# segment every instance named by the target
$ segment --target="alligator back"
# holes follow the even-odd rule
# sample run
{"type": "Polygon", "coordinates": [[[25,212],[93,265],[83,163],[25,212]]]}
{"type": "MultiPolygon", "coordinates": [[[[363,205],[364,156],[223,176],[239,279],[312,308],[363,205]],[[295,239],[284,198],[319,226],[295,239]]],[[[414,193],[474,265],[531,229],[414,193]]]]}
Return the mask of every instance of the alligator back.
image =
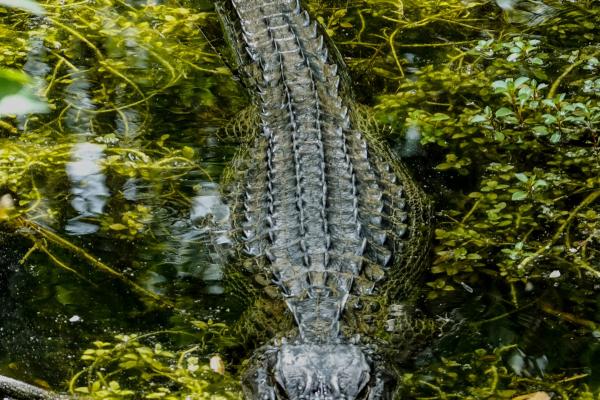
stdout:
{"type": "Polygon", "coordinates": [[[422,268],[430,233],[430,205],[425,195],[372,131],[376,125],[363,118],[359,107],[354,106],[346,80],[339,78],[344,66],[336,51],[328,52],[323,34],[296,0],[234,0],[216,3],[232,50],[234,61],[253,99],[256,113],[251,125],[256,133],[249,150],[240,154],[233,166],[227,197],[232,208],[234,241],[253,261],[245,264],[270,293],[278,293],[293,315],[298,327],[300,342],[315,344],[337,343],[353,329],[344,328],[344,310],[349,299],[356,305],[359,299],[374,296],[386,298],[408,297],[422,268]]]}

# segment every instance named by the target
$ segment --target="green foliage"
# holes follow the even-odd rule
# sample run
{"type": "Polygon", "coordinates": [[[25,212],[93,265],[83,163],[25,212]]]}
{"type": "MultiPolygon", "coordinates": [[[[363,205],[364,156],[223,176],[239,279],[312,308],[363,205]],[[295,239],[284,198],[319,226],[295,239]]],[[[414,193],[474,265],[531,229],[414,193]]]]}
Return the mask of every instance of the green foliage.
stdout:
{"type": "MultiPolygon", "coordinates": [[[[38,285],[29,298],[14,297],[28,306],[32,303],[38,307],[34,314],[54,321],[41,327],[53,331],[61,319],[45,316],[76,309],[79,314],[89,311],[103,328],[92,335],[74,329],[54,340],[53,345],[78,335],[79,344],[94,336],[104,337],[113,325],[138,330],[156,326],[160,321],[140,327],[138,322],[158,308],[181,314],[174,303],[187,302],[191,310],[209,307],[198,303],[198,285],[188,298],[179,286],[175,302],[168,301],[166,291],[177,285],[176,271],[164,262],[164,253],[176,251],[168,246],[183,246],[172,237],[180,219],[188,222],[192,198],[204,190],[201,183],[219,175],[220,166],[206,165],[203,150],[216,125],[235,112],[243,98],[229,72],[210,43],[218,29],[211,2],[197,2],[193,7],[177,1],[154,2],[60,0],[44,2],[45,17],[32,17],[28,13],[0,8],[0,96],[13,96],[5,110],[0,98],[0,230],[16,232],[27,253],[18,255],[21,265],[38,285]],[[74,209],[75,191],[93,189],[98,182],[104,185],[100,195],[103,211],[79,215],[74,209]],[[64,228],[72,219],[97,229],[93,235],[74,237],[64,228]],[[82,172],[81,162],[91,162],[91,181],[85,176],[78,190],[70,174],[82,172]],[[106,277],[114,279],[100,302],[93,300],[106,277]],[[128,309],[121,315],[112,315],[111,304],[128,309]],[[155,288],[162,282],[171,277],[174,286],[155,288]],[[92,161],[85,149],[97,152],[92,161]],[[126,194],[127,184],[136,189],[126,194]],[[14,109],[19,103],[29,108],[14,109]]],[[[196,398],[209,398],[211,393],[225,398],[224,390],[236,391],[227,378],[209,375],[200,360],[199,370],[162,377],[161,384],[172,392],[153,395],[177,399],[182,392],[196,398]]],[[[154,378],[141,372],[159,366],[148,361],[130,373],[139,377],[120,380],[122,369],[114,376],[91,365],[90,394],[99,398],[114,396],[133,397],[127,385],[148,384],[147,394],[153,393],[154,378]]],[[[61,343],[58,347],[23,356],[24,361],[42,360],[51,365],[78,350],[72,343],[61,343]]],[[[202,361],[214,347],[226,341],[223,332],[212,331],[211,335],[195,335],[196,342],[209,341],[215,346],[200,346],[193,353],[202,361]]],[[[178,364],[163,354],[154,354],[163,374],[178,364]]],[[[120,368],[108,359],[97,360],[98,368],[120,368]]],[[[18,368],[35,376],[35,368],[23,361],[18,368]]],[[[62,362],[55,375],[66,372],[70,366],[62,362]]],[[[195,258],[194,269],[202,270],[204,261],[195,258]]],[[[4,283],[6,266],[2,265],[0,284],[4,283]]],[[[0,364],[13,362],[0,353],[0,364]]],[[[19,1],[21,9],[32,5],[28,1],[19,1]]],[[[123,355],[116,350],[111,353],[115,360],[123,355]]],[[[189,327],[189,317],[179,324],[189,327]]]]}
{"type": "Polygon", "coordinates": [[[581,385],[580,380],[584,379],[586,375],[571,376],[558,374],[541,377],[531,377],[515,375],[509,364],[519,363],[519,352],[516,345],[495,348],[491,351],[482,348],[476,349],[470,353],[457,355],[451,359],[442,357],[440,361],[423,369],[403,374],[404,391],[409,397],[418,394],[418,398],[437,399],[462,399],[469,400],[492,399],[537,399],[532,395],[536,393],[544,393],[543,399],[550,398],[548,393],[555,393],[563,399],[593,400],[598,398],[587,385],[581,385]]]}
{"type": "MultiPolygon", "coordinates": [[[[162,112],[167,102],[171,104],[169,113],[213,115],[221,115],[220,108],[235,103],[235,84],[210,45],[201,27],[217,23],[212,12],[183,7],[175,3],[134,7],[120,1],[100,1],[84,5],[77,1],[46,2],[46,24],[32,24],[33,29],[22,29],[27,16],[22,13],[0,16],[0,31],[3,38],[0,48],[0,63],[13,69],[0,70],[0,115],[20,115],[35,112],[52,111],[47,117],[39,114],[31,116],[24,124],[17,117],[0,120],[0,190],[16,194],[22,213],[36,214],[51,225],[65,218],[60,207],[40,207],[41,191],[47,197],[64,187],[66,166],[73,161],[74,144],[85,139],[101,146],[103,154],[99,162],[100,171],[117,179],[134,179],[152,183],[164,201],[187,202],[181,198],[180,178],[191,170],[203,170],[192,147],[178,140],[169,140],[172,130],[182,128],[170,125],[173,118],[162,112]],[[30,78],[15,68],[30,68],[30,78]],[[36,100],[32,91],[38,91],[46,103],[36,100]]],[[[149,206],[125,203],[116,213],[101,221],[102,230],[125,240],[143,236],[152,220],[149,206]]]]}
{"type": "MultiPolygon", "coordinates": [[[[3,68],[0,71],[0,117],[8,115],[22,115],[32,113],[42,113],[47,111],[46,104],[38,100],[29,87],[30,80],[28,76],[20,71],[3,68]]],[[[0,0],[0,7],[19,8],[33,13],[39,15],[44,15],[44,10],[36,2],[29,0],[22,0],[18,1],[10,0],[0,0]]]]}
{"type": "MultiPolygon", "coordinates": [[[[135,398],[172,400],[181,399],[241,399],[239,384],[234,378],[228,375],[221,375],[212,369],[210,363],[215,363],[219,359],[217,355],[209,362],[205,349],[198,344],[176,352],[166,350],[155,338],[161,334],[176,335],[182,333],[166,331],[141,335],[116,335],[113,342],[94,341],[94,347],[84,351],[82,359],[89,365],[71,379],[70,388],[73,394],[82,394],[92,399],[118,400],[135,398]]],[[[223,324],[201,322],[205,327],[203,335],[199,335],[195,338],[201,343],[206,340],[206,335],[214,334],[222,335],[223,324]]]]}
{"type": "MultiPolygon", "coordinates": [[[[435,258],[431,271],[428,299],[438,302],[452,301],[453,297],[472,298],[494,323],[477,324],[481,334],[502,340],[502,320],[514,313],[525,318],[531,311],[521,309],[531,307],[552,319],[520,329],[523,338],[511,337],[508,342],[527,350],[529,335],[547,335],[549,331],[566,332],[577,329],[579,341],[591,343],[598,328],[597,294],[594,289],[600,280],[599,236],[600,182],[598,178],[600,102],[595,90],[598,62],[597,35],[597,31],[588,24],[575,24],[600,13],[597,2],[585,10],[565,3],[549,2],[551,9],[542,21],[527,21],[528,26],[502,26],[500,31],[486,30],[487,39],[478,39],[472,43],[432,50],[409,79],[402,81],[395,92],[380,97],[376,106],[379,118],[402,132],[409,129],[420,134],[421,145],[439,174],[431,176],[430,187],[446,187],[438,199],[440,204],[436,235],[435,258]],[[562,41],[568,33],[581,40],[562,41]]],[[[467,352],[461,355],[451,351],[439,364],[431,364],[407,378],[410,395],[427,398],[507,398],[539,390],[557,394],[564,398],[594,398],[598,380],[590,387],[584,383],[590,377],[576,361],[571,364],[580,375],[546,374],[533,379],[514,368],[506,357],[467,352]]],[[[549,348],[541,349],[539,343],[536,352],[552,352],[549,348]]]]}
{"type": "Polygon", "coordinates": [[[316,15],[343,54],[351,71],[359,100],[371,102],[376,94],[398,92],[407,75],[406,69],[412,69],[414,61],[430,57],[433,50],[439,49],[441,54],[454,47],[475,42],[481,31],[494,28],[500,15],[500,11],[493,2],[488,0],[463,2],[459,0],[429,1],[417,1],[362,0],[353,2],[339,1],[307,1],[311,15],[316,15]]]}
{"type": "MultiPolygon", "coordinates": [[[[40,213],[48,223],[59,222],[61,214],[58,208],[46,208],[38,209],[41,205],[42,196],[38,187],[40,175],[45,177],[44,187],[49,184],[61,185],[66,178],[64,171],[72,160],[73,144],[42,145],[31,143],[6,143],[0,150],[0,187],[18,194],[18,203],[21,207],[14,217],[31,213],[40,213]]],[[[135,148],[120,146],[103,146],[106,157],[99,161],[99,167],[102,171],[115,177],[141,179],[152,181],[160,179],[162,185],[169,187],[176,187],[181,176],[193,169],[198,169],[197,160],[185,149],[173,149],[164,147],[156,151],[142,151],[135,148]]],[[[146,232],[152,220],[148,207],[141,204],[126,204],[112,214],[107,216],[100,221],[102,231],[121,239],[132,239],[146,232]]]]}
{"type": "MultiPolygon", "coordinates": [[[[597,174],[600,104],[597,98],[591,97],[584,90],[597,72],[596,51],[593,46],[563,53],[558,50],[542,49],[540,40],[527,40],[515,35],[506,35],[502,41],[490,39],[460,52],[458,59],[440,66],[428,65],[417,72],[418,81],[403,83],[400,94],[383,97],[379,107],[382,117],[395,124],[416,127],[422,135],[421,142],[430,148],[434,146],[445,150],[444,160],[435,167],[440,171],[453,171],[475,183],[475,191],[451,194],[453,207],[443,211],[442,223],[435,233],[439,242],[433,273],[448,276],[445,285],[433,284],[447,290],[460,282],[476,282],[477,271],[498,274],[510,283],[542,278],[557,268],[578,277],[587,276],[593,279],[600,277],[598,253],[592,249],[598,242],[597,199],[599,195],[600,181],[597,174]],[[427,109],[414,107],[428,101],[439,105],[427,109]],[[568,93],[558,93],[560,85],[571,87],[568,93]],[[556,70],[561,72],[553,77],[547,75],[556,70]],[[541,83],[535,77],[548,80],[541,83]]],[[[434,290],[429,296],[438,296],[434,290]]]]}

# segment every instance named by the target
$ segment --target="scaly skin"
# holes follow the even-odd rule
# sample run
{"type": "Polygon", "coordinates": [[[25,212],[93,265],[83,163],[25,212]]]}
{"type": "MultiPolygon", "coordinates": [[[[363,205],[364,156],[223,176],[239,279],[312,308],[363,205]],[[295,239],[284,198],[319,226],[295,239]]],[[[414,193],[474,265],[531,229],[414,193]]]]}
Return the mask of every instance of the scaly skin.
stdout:
{"type": "MultiPolygon", "coordinates": [[[[238,171],[230,184],[229,203],[233,210],[234,241],[250,258],[246,265],[272,296],[284,301],[296,321],[297,331],[267,345],[256,353],[244,379],[245,395],[252,399],[368,399],[391,398],[395,385],[393,377],[386,373],[387,363],[368,330],[360,327],[366,320],[353,316],[376,296],[387,320],[392,300],[408,300],[423,264],[428,245],[430,205],[422,191],[379,141],[362,129],[373,127],[360,117],[360,109],[352,103],[347,82],[340,74],[344,67],[335,49],[329,54],[319,29],[296,0],[230,0],[216,3],[236,66],[256,105],[256,136],[249,152],[242,153],[234,165],[238,171]]],[[[400,329],[396,326],[387,333],[400,329]]]]}

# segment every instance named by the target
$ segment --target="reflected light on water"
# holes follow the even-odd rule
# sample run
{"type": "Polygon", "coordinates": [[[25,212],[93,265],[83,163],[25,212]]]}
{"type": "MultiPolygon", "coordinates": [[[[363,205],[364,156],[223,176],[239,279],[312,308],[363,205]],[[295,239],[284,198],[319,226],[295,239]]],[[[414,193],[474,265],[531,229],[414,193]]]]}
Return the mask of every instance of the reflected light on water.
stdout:
{"type": "MultiPolygon", "coordinates": [[[[223,281],[224,275],[224,266],[228,255],[230,240],[228,235],[230,224],[229,218],[230,212],[228,207],[222,201],[218,185],[212,182],[200,181],[194,181],[200,188],[196,195],[191,199],[189,214],[185,216],[177,213],[173,215],[155,215],[156,221],[163,221],[164,232],[159,240],[163,243],[159,256],[161,260],[139,277],[140,281],[144,287],[157,293],[163,293],[170,288],[170,282],[193,282],[198,280],[202,281],[202,293],[212,295],[218,295],[224,293],[223,281]]],[[[139,198],[139,193],[136,194],[135,183],[129,180],[122,190],[132,199],[139,198]]]]}
{"type": "Polygon", "coordinates": [[[413,157],[424,154],[420,143],[422,134],[421,133],[419,127],[415,125],[412,125],[408,127],[405,135],[404,142],[400,150],[400,155],[403,157],[413,157]]]}
{"type": "Polygon", "coordinates": [[[100,145],[85,142],[74,145],[72,152],[72,161],[66,164],[66,172],[71,184],[71,191],[72,195],[71,204],[73,208],[79,215],[69,220],[65,228],[68,233],[75,235],[82,235],[94,233],[100,229],[98,225],[82,220],[91,217],[96,217],[102,214],[108,198],[110,194],[105,182],[106,178],[102,171],[100,164],[104,156],[104,147],[100,145]]]}
{"type": "Polygon", "coordinates": [[[210,250],[210,262],[202,269],[202,279],[207,282],[211,282],[207,287],[206,291],[210,294],[219,294],[224,292],[221,282],[223,275],[223,266],[225,262],[225,254],[227,246],[232,243],[228,235],[230,227],[230,209],[222,200],[218,184],[210,182],[204,182],[202,185],[202,194],[198,195],[193,198],[190,213],[190,219],[198,228],[200,234],[206,237],[210,250]]]}

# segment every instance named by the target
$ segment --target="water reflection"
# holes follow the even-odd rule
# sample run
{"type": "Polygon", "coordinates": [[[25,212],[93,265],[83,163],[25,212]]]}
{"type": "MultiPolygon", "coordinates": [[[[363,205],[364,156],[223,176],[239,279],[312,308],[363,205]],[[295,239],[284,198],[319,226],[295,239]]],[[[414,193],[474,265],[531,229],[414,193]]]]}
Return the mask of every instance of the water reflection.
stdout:
{"type": "Polygon", "coordinates": [[[232,243],[229,237],[230,225],[230,209],[222,201],[217,183],[205,182],[202,187],[202,194],[196,196],[193,200],[190,215],[191,221],[197,226],[200,234],[207,235],[211,249],[209,256],[211,261],[202,272],[202,278],[207,282],[213,282],[207,286],[207,292],[211,294],[219,294],[224,291],[220,282],[223,276],[223,266],[225,262],[228,245],[232,243]]]}
{"type": "Polygon", "coordinates": [[[123,185],[122,190],[122,194],[125,199],[129,201],[134,201],[138,200],[139,195],[138,194],[139,190],[138,189],[138,180],[133,178],[128,178],[123,185]]]}
{"type": "MultiPolygon", "coordinates": [[[[106,46],[108,55],[112,58],[126,60],[132,74],[134,69],[143,74],[147,73],[148,63],[148,53],[146,49],[138,43],[138,38],[140,34],[136,28],[131,27],[122,30],[120,36],[107,38],[106,46]]],[[[115,101],[117,108],[115,114],[115,127],[117,136],[127,142],[139,136],[144,133],[143,127],[144,119],[137,108],[128,105],[131,101],[131,93],[127,92],[126,88],[120,86],[115,89],[115,101]]],[[[108,31],[111,27],[108,22],[118,18],[114,15],[105,19],[107,25],[106,28],[108,31]]]]}
{"type": "Polygon", "coordinates": [[[65,89],[65,100],[69,107],[65,115],[64,121],[70,133],[80,135],[86,137],[91,135],[94,130],[91,112],[95,107],[89,93],[91,89],[91,85],[86,77],[84,72],[79,70],[73,73],[73,79],[65,89]]]}
{"type": "Polygon", "coordinates": [[[47,62],[45,61],[47,50],[44,44],[44,38],[39,36],[32,36],[29,41],[29,51],[27,56],[27,60],[22,69],[31,77],[35,87],[42,89],[46,84],[46,76],[50,73],[51,69],[47,62]]]}
{"type": "Polygon", "coordinates": [[[516,23],[523,23],[532,26],[539,25],[545,22],[556,13],[556,9],[542,2],[536,1],[508,0],[496,0],[496,4],[505,11],[506,15],[511,22],[516,23]]]}
{"type": "Polygon", "coordinates": [[[92,143],[83,142],[73,146],[72,153],[72,161],[66,164],[66,172],[71,184],[71,191],[72,195],[71,204],[73,208],[78,214],[76,217],[70,219],[66,225],[64,230],[73,235],[84,235],[97,232],[99,228],[97,224],[90,222],[89,218],[97,217],[101,215],[109,197],[110,193],[106,185],[106,178],[102,171],[101,162],[104,157],[104,146],[92,143]]]}
{"type": "MultiPolygon", "coordinates": [[[[137,137],[144,132],[139,128],[142,124],[142,119],[140,118],[140,114],[135,108],[127,108],[116,114],[115,121],[117,135],[125,140],[125,142],[137,137]]],[[[125,103],[127,98],[123,95],[118,95],[119,103],[125,103]]]]}
{"type": "Polygon", "coordinates": [[[219,189],[219,185],[213,182],[202,182],[202,193],[193,198],[190,214],[190,219],[196,223],[208,219],[217,229],[212,232],[217,235],[217,243],[224,244],[230,242],[226,235],[227,230],[229,227],[230,209],[227,205],[223,203],[219,189]]]}
{"type": "MultiPolygon", "coordinates": [[[[164,154],[153,145],[155,139],[177,130],[177,142],[170,147],[191,146],[208,161],[203,167],[216,177],[229,155],[221,144],[207,137],[215,134],[216,129],[211,122],[199,121],[196,115],[165,112],[165,105],[177,105],[177,95],[170,94],[164,99],[139,103],[140,95],[118,77],[98,71],[97,63],[84,44],[75,40],[63,43],[63,49],[44,47],[46,38],[32,34],[25,69],[43,89],[47,81],[53,81],[46,90],[55,107],[47,119],[24,119],[19,128],[26,130],[28,124],[44,124],[54,134],[42,139],[61,144],[60,162],[47,169],[35,168],[40,200],[28,216],[93,257],[100,260],[137,283],[177,301],[200,318],[223,318],[219,307],[229,310],[231,300],[221,296],[205,296],[224,293],[222,254],[210,245],[213,236],[218,243],[226,244],[229,211],[220,199],[218,186],[206,181],[208,173],[193,172],[173,179],[152,163],[164,154]],[[146,152],[149,161],[142,173],[130,176],[107,166],[105,160],[115,154],[129,154],[128,149],[146,152]],[[137,217],[142,206],[149,211],[141,217],[144,226],[134,233],[112,230],[109,225],[127,221],[123,216],[137,217]],[[63,50],[69,56],[57,66],[55,54],[63,50]],[[107,96],[97,95],[106,89],[107,96]]],[[[0,341],[0,373],[26,379],[41,378],[58,385],[79,366],[80,347],[99,339],[109,340],[115,332],[151,331],[166,326],[170,314],[157,311],[132,293],[127,286],[94,269],[79,255],[50,244],[47,249],[56,259],[32,247],[26,238],[16,236],[4,239],[0,231],[0,341]],[[60,267],[55,260],[83,274],[87,281],[60,267]]],[[[149,78],[154,60],[143,47],[140,32],[127,28],[98,45],[108,58],[122,61],[127,67],[127,76],[148,94],[156,88],[149,78]]],[[[113,21],[120,11],[107,6],[104,11],[112,15],[104,21],[113,21]]],[[[157,4],[161,1],[131,0],[130,4],[157,4]]],[[[192,79],[188,85],[195,88],[198,82],[192,79]]]]}
{"type": "Polygon", "coordinates": [[[400,149],[400,156],[407,158],[424,155],[421,143],[421,137],[422,135],[418,126],[414,125],[410,125],[407,130],[405,134],[404,141],[400,149]]]}
{"type": "Polygon", "coordinates": [[[178,218],[155,216],[163,221],[168,227],[168,232],[164,237],[165,244],[162,254],[163,261],[145,273],[142,280],[147,288],[163,294],[165,287],[172,283],[198,280],[202,281],[202,293],[215,295],[224,293],[223,280],[223,269],[230,242],[228,235],[230,224],[229,218],[230,214],[229,207],[222,202],[218,185],[212,182],[201,181],[195,185],[201,187],[200,192],[192,198],[189,214],[178,218]]]}
{"type": "MultiPolygon", "coordinates": [[[[45,97],[44,90],[47,86],[46,79],[52,69],[47,62],[47,54],[48,50],[44,44],[44,37],[37,33],[31,35],[28,40],[28,45],[29,49],[23,69],[31,79],[28,87],[15,94],[4,95],[0,103],[0,108],[7,108],[1,113],[5,114],[18,114],[16,117],[18,129],[26,130],[28,120],[26,114],[31,113],[44,113],[48,112],[48,107],[45,103],[33,98],[45,97]]],[[[38,27],[43,23],[44,19],[36,16],[30,23],[32,27],[38,27]]]]}

